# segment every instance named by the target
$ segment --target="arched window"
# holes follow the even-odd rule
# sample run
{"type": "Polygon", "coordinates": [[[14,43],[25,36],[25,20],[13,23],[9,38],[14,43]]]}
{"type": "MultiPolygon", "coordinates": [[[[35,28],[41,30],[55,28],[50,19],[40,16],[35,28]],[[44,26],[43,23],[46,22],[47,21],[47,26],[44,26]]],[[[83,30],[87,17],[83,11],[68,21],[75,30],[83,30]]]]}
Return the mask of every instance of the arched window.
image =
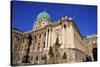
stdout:
{"type": "Polygon", "coordinates": [[[43,44],[43,48],[45,48],[45,41],[43,44]]]}
{"type": "Polygon", "coordinates": [[[65,51],[62,57],[62,59],[66,59],[67,56],[65,51]]]}
{"type": "Polygon", "coordinates": [[[36,60],[38,60],[38,56],[36,56],[36,60]]]}
{"type": "Polygon", "coordinates": [[[33,60],[33,56],[31,56],[31,60],[33,60]]]}
{"type": "Polygon", "coordinates": [[[46,31],[44,34],[44,37],[46,37],[46,31]]]}
{"type": "Polygon", "coordinates": [[[27,37],[28,41],[29,41],[29,45],[33,44],[32,43],[32,37],[30,33],[27,37]]]}
{"type": "Polygon", "coordinates": [[[66,28],[66,25],[64,23],[64,28],[66,28]]]}
{"type": "Polygon", "coordinates": [[[48,32],[49,34],[49,30],[48,28],[48,32]]]}
{"type": "Polygon", "coordinates": [[[93,48],[92,52],[93,54],[94,61],[97,61],[97,48],[93,48]]]}

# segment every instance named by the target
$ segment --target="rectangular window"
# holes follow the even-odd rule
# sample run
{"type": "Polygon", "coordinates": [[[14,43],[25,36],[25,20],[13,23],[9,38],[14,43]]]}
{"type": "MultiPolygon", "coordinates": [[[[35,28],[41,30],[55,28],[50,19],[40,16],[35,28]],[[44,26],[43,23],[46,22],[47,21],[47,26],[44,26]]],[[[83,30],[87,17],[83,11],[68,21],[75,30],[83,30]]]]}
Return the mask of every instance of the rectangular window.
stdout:
{"type": "Polygon", "coordinates": [[[38,60],[38,56],[36,56],[36,60],[38,60]]]}

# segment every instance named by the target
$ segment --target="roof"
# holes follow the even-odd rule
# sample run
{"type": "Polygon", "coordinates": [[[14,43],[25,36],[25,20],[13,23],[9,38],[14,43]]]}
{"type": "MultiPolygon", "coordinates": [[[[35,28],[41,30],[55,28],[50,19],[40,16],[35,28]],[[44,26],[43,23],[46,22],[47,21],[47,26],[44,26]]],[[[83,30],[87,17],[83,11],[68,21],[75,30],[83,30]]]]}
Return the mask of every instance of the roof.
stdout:
{"type": "Polygon", "coordinates": [[[15,30],[21,32],[25,32],[21,30],[16,28],[12,28],[12,30],[15,30]]]}
{"type": "Polygon", "coordinates": [[[50,20],[51,18],[51,16],[45,11],[41,12],[40,12],[37,17],[37,19],[41,19],[46,18],[50,20]]]}

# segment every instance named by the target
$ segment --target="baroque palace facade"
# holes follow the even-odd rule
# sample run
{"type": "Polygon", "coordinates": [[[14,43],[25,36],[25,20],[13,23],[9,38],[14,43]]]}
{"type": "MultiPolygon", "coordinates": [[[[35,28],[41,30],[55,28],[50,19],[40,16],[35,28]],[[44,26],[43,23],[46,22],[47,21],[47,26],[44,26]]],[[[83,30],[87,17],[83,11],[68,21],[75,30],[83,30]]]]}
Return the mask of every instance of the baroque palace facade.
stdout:
{"type": "MultiPolygon", "coordinates": [[[[75,24],[74,20],[70,17],[67,16],[59,18],[58,21],[52,22],[50,21],[51,19],[50,15],[45,11],[44,11],[40,13],[39,13],[33,25],[33,29],[30,31],[25,32],[21,32],[21,31],[16,29],[12,29],[12,37],[11,54],[11,64],[13,65],[30,64],[47,64],[64,63],[81,62],[85,61],[86,59],[86,55],[92,56],[91,51],[89,50],[93,50],[88,47],[89,41],[88,42],[89,38],[88,37],[84,38],[80,33],[80,32],[75,24]]],[[[96,41],[96,38],[95,39],[96,41]]]]}

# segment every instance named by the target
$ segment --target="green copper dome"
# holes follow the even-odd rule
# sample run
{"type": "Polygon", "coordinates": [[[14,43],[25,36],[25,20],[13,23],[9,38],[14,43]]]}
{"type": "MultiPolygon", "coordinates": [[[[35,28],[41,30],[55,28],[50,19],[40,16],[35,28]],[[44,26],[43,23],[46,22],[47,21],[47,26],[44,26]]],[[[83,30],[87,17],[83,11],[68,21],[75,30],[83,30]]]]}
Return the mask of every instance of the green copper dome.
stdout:
{"type": "Polygon", "coordinates": [[[44,11],[40,13],[39,13],[37,17],[37,19],[41,19],[45,18],[50,20],[51,18],[49,14],[45,11],[44,11]]]}

